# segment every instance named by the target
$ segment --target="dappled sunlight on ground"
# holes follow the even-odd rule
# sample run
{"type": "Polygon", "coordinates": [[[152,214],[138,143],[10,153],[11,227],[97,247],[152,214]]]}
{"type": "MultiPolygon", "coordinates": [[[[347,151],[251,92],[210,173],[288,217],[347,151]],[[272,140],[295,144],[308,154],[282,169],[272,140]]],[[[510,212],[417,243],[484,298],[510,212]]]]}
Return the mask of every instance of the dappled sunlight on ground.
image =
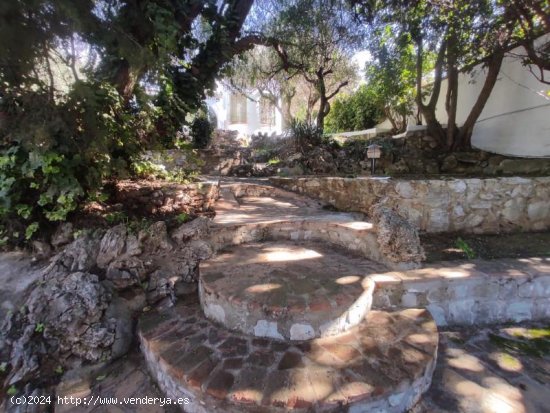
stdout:
{"type": "Polygon", "coordinates": [[[430,413],[434,412],[447,413],[538,413],[550,411],[550,352],[532,352],[541,347],[539,340],[544,340],[550,345],[550,330],[543,325],[536,328],[527,326],[474,328],[467,329],[449,330],[441,333],[438,363],[431,388],[419,405],[412,412],[417,413],[430,413]]]}
{"type": "Polygon", "coordinates": [[[323,255],[314,250],[302,248],[303,249],[286,249],[282,248],[277,250],[263,253],[260,259],[261,261],[272,262],[285,262],[298,261],[323,257],[323,255]]]}

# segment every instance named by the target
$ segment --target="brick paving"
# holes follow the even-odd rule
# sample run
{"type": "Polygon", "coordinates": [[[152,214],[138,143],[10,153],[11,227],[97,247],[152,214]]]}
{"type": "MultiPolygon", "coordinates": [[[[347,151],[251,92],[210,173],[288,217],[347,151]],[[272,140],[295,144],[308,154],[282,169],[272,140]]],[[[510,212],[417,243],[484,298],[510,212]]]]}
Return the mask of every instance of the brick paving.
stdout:
{"type": "Polygon", "coordinates": [[[303,243],[287,241],[246,244],[246,248],[232,246],[218,253],[216,257],[201,264],[200,269],[201,292],[203,305],[213,305],[224,310],[223,317],[213,318],[223,323],[228,328],[255,335],[254,328],[259,321],[277,323],[278,334],[290,339],[303,339],[336,334],[360,322],[370,309],[374,283],[366,277],[374,273],[387,272],[387,267],[334,247],[314,242],[303,243]],[[300,336],[298,332],[306,330],[311,336],[300,336]],[[336,326],[339,321],[342,325],[336,326]]]}
{"type": "MultiPolygon", "coordinates": [[[[204,318],[198,301],[193,301],[162,312],[151,311],[140,319],[139,336],[146,359],[155,361],[153,374],[171,382],[175,392],[182,388],[194,395],[194,399],[217,406],[226,406],[221,411],[246,411],[250,408],[278,409],[300,411],[314,408],[319,410],[336,411],[353,403],[381,402],[393,396],[400,398],[407,389],[428,384],[434,365],[438,342],[437,329],[429,313],[423,310],[407,310],[395,312],[371,312],[361,324],[340,335],[295,343],[254,337],[230,332],[204,318]]],[[[170,394],[169,386],[164,382],[164,390],[170,394]]]]}

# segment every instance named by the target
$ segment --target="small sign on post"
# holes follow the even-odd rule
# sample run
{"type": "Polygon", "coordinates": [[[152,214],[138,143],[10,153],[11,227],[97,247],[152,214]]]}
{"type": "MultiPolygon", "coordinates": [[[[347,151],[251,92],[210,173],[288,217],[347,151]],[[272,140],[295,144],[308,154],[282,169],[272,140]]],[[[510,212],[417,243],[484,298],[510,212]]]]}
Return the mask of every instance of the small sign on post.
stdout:
{"type": "Polygon", "coordinates": [[[376,144],[372,144],[367,147],[367,158],[371,160],[371,174],[374,175],[375,173],[375,163],[377,158],[378,160],[381,156],[381,146],[376,144]]]}

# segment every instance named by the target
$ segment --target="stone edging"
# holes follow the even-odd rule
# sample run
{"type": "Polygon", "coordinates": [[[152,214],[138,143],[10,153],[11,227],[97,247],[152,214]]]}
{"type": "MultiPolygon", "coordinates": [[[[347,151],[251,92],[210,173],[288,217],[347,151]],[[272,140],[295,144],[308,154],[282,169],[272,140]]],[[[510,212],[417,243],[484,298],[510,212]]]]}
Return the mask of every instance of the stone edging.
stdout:
{"type": "Polygon", "coordinates": [[[380,202],[387,206],[395,208],[414,225],[422,231],[435,232],[460,231],[478,233],[490,233],[545,230],[550,228],[550,209],[547,204],[550,197],[550,177],[509,177],[487,178],[418,179],[315,177],[273,177],[269,180],[279,187],[324,201],[343,211],[355,211],[369,213],[372,206],[380,202]]]}
{"type": "Polygon", "coordinates": [[[465,263],[442,263],[438,266],[403,272],[394,272],[372,275],[376,285],[373,301],[373,309],[407,308],[425,308],[430,311],[438,326],[453,325],[472,325],[541,320],[550,319],[550,259],[532,258],[530,259],[510,259],[489,261],[475,260],[465,263]]]}
{"type": "Polygon", "coordinates": [[[204,319],[197,303],[188,303],[162,313],[152,312],[145,315],[139,320],[138,335],[147,366],[163,392],[170,398],[188,397],[192,402],[184,407],[188,413],[227,413],[262,412],[281,413],[285,412],[304,413],[313,411],[326,413],[381,411],[388,413],[402,413],[413,407],[430,385],[437,358],[438,338],[437,328],[428,312],[421,310],[406,310],[392,313],[380,312],[370,313],[366,322],[339,336],[313,340],[308,342],[292,343],[231,333],[204,319]]]}

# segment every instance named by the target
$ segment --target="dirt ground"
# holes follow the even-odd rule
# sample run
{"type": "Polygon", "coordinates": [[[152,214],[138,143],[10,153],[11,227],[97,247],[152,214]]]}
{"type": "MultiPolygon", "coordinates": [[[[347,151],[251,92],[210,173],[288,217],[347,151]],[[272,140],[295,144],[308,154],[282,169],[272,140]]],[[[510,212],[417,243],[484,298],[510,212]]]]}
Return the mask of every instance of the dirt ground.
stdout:
{"type": "Polygon", "coordinates": [[[437,234],[421,234],[421,241],[426,253],[427,262],[457,260],[477,258],[486,259],[536,257],[550,256],[550,232],[539,232],[485,235],[449,233],[437,234]]]}

